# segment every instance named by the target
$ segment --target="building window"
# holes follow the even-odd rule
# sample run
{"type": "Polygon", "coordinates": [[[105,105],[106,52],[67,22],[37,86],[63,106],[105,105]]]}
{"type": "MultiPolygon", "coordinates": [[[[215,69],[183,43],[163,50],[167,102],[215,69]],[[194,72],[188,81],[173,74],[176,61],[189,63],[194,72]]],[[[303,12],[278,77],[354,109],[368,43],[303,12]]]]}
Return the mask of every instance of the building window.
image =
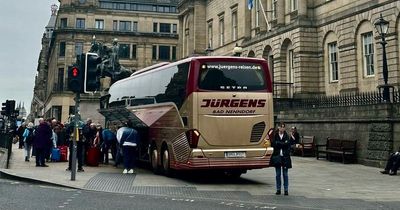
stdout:
{"type": "Polygon", "coordinates": [[[338,81],[338,62],[337,43],[335,42],[328,44],[329,62],[330,77],[331,81],[338,81]]]}
{"type": "Polygon", "coordinates": [[[95,28],[99,30],[104,30],[104,20],[100,19],[96,19],[95,22],[95,28]]]}
{"type": "Polygon", "coordinates": [[[122,59],[129,59],[130,57],[130,45],[128,44],[119,44],[119,58],[122,59]]]}
{"type": "Polygon", "coordinates": [[[291,5],[291,11],[294,11],[298,10],[298,0],[290,0],[291,4],[290,7],[291,5]]]}
{"type": "Polygon", "coordinates": [[[113,30],[116,31],[118,30],[118,22],[119,21],[115,20],[113,22],[113,30]]]}
{"type": "Polygon", "coordinates": [[[277,17],[277,0],[270,0],[272,1],[271,5],[272,9],[271,8],[272,14],[272,19],[276,19],[277,17]]]}
{"type": "Polygon", "coordinates": [[[208,44],[207,48],[210,47],[208,48],[212,48],[213,44],[213,32],[212,21],[208,22],[208,44]]]}
{"type": "Polygon", "coordinates": [[[66,44],[65,42],[60,42],[59,45],[59,55],[60,57],[64,57],[65,56],[66,44]]]}
{"type": "Polygon", "coordinates": [[[119,31],[131,31],[131,22],[129,21],[120,21],[119,24],[119,31]]]}
{"type": "Polygon", "coordinates": [[[176,60],[176,47],[174,46],[168,46],[162,45],[158,46],[154,45],[153,48],[152,55],[152,59],[155,60],[176,60]],[[172,51],[172,56],[171,53],[171,49],[172,51]]]}
{"type": "Polygon", "coordinates": [[[75,45],[75,56],[80,55],[83,53],[83,42],[76,42],[75,45]]]}
{"type": "Polygon", "coordinates": [[[77,18],[76,21],[76,28],[80,29],[84,29],[85,27],[85,19],[83,18],[77,18]]]}
{"type": "Polygon", "coordinates": [[[132,27],[132,31],[137,32],[138,30],[138,22],[134,21],[132,27]]]}
{"type": "Polygon", "coordinates": [[[68,22],[67,18],[61,18],[60,21],[60,28],[67,28],[67,22],[68,22]]]}
{"type": "Polygon", "coordinates": [[[165,23],[160,23],[160,33],[171,33],[171,24],[165,23]]]}
{"type": "Polygon", "coordinates": [[[157,46],[153,45],[152,50],[152,58],[153,60],[157,60],[157,46]]]}
{"type": "Polygon", "coordinates": [[[160,45],[159,48],[159,60],[170,60],[170,46],[164,46],[160,45]]]}
{"type": "Polygon", "coordinates": [[[373,60],[374,55],[373,36],[372,32],[370,32],[368,33],[362,34],[363,50],[362,49],[363,55],[363,62],[364,72],[365,76],[373,76],[374,74],[374,58],[373,60]]]}
{"type": "Polygon", "coordinates": [[[233,41],[237,40],[238,30],[238,28],[237,23],[238,25],[237,16],[237,11],[234,11],[232,14],[232,39],[233,41]]]}
{"type": "Polygon", "coordinates": [[[135,59],[137,58],[137,46],[136,45],[132,45],[132,58],[135,59]]]}
{"type": "Polygon", "coordinates": [[[222,15],[219,20],[219,46],[223,46],[224,44],[224,19],[222,15]]]}
{"type": "Polygon", "coordinates": [[[55,86],[55,91],[63,91],[64,83],[64,68],[60,68],[59,67],[58,72],[57,82],[55,86]]]}
{"type": "Polygon", "coordinates": [[[260,21],[259,22],[260,12],[260,8],[259,1],[255,1],[254,4],[255,2],[255,11],[256,9],[255,16],[255,27],[259,27],[260,21]]]}
{"type": "Polygon", "coordinates": [[[51,111],[51,117],[52,117],[58,120],[61,120],[62,112],[62,106],[52,106],[51,111]]]}
{"type": "Polygon", "coordinates": [[[156,33],[158,32],[158,23],[153,23],[153,32],[156,33]]]}
{"type": "Polygon", "coordinates": [[[177,32],[177,24],[172,24],[172,33],[176,34],[177,32]]]}
{"type": "Polygon", "coordinates": [[[176,46],[173,46],[172,49],[172,60],[176,60],[176,46]]]}

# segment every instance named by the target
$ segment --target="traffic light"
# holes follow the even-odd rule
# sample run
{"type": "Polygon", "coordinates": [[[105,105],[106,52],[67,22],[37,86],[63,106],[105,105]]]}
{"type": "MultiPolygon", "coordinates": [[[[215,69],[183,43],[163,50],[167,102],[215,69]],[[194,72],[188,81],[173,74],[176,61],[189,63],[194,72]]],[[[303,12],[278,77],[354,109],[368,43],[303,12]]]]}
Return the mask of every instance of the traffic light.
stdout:
{"type": "Polygon", "coordinates": [[[6,102],[7,106],[6,106],[8,111],[8,115],[6,116],[15,116],[15,100],[7,100],[6,102]]]}
{"type": "Polygon", "coordinates": [[[2,102],[2,106],[1,115],[3,116],[7,116],[8,111],[7,108],[7,102],[3,103],[2,102]]]}
{"type": "Polygon", "coordinates": [[[85,68],[84,91],[85,93],[92,92],[99,90],[100,86],[99,73],[97,67],[97,65],[101,63],[102,61],[101,57],[97,56],[99,55],[95,53],[86,53],[85,56],[85,68]]]}
{"type": "Polygon", "coordinates": [[[82,68],[81,70],[78,66],[74,65],[75,66],[69,66],[68,69],[68,86],[69,90],[74,92],[77,93],[82,93],[83,91],[83,75],[82,68]]]}
{"type": "Polygon", "coordinates": [[[2,107],[1,114],[3,116],[8,116],[8,117],[12,116],[16,116],[15,113],[15,101],[13,100],[6,100],[6,102],[4,103],[2,103],[2,107]]]}

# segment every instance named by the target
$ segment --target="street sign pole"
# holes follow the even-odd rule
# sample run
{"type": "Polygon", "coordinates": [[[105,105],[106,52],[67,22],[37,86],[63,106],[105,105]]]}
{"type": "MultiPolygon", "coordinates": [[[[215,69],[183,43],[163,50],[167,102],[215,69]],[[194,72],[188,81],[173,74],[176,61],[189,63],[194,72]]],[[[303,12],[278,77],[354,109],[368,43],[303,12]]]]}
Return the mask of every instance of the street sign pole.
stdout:
{"type": "Polygon", "coordinates": [[[80,93],[78,92],[76,93],[75,104],[75,115],[74,119],[75,123],[73,139],[72,143],[73,142],[71,154],[72,157],[71,162],[71,181],[75,181],[76,175],[77,148],[77,141],[79,141],[79,109],[80,97],[80,93]]]}

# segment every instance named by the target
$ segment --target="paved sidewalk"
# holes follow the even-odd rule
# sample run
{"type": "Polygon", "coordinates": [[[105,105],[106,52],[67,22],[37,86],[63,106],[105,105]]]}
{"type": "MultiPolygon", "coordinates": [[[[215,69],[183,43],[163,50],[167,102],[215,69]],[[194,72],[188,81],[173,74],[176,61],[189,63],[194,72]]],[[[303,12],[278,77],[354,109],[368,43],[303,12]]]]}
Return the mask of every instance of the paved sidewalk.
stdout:
{"type": "MultiPolygon", "coordinates": [[[[241,180],[235,181],[214,178],[206,175],[196,178],[188,176],[181,176],[177,178],[171,178],[160,175],[156,175],[146,169],[136,169],[137,173],[133,175],[122,175],[122,168],[116,168],[111,165],[101,165],[97,167],[84,167],[85,172],[76,172],[76,181],[70,181],[71,173],[65,170],[69,162],[48,162],[49,167],[35,167],[35,159],[31,158],[31,162],[24,162],[23,149],[18,149],[14,146],[10,165],[10,169],[0,169],[1,173],[27,180],[44,182],[74,188],[110,192],[114,192],[138,194],[154,194],[175,193],[171,191],[185,192],[185,190],[200,192],[220,191],[229,192],[246,192],[254,196],[262,195],[273,196],[275,191],[275,172],[273,168],[269,168],[258,170],[252,170],[242,176],[241,180]]],[[[346,199],[359,199],[369,201],[400,201],[400,175],[395,176],[383,175],[379,173],[380,168],[369,167],[357,164],[345,164],[312,158],[293,157],[293,169],[289,169],[290,185],[290,195],[295,196],[303,196],[307,198],[346,199]]]]}
{"type": "Polygon", "coordinates": [[[13,144],[12,155],[10,161],[10,165],[9,169],[0,169],[1,172],[5,174],[24,179],[44,182],[68,187],[77,188],[83,188],[88,181],[99,173],[102,172],[121,173],[121,169],[113,167],[112,164],[108,165],[100,165],[100,167],[84,167],[85,172],[77,172],[75,181],[71,181],[71,172],[65,170],[68,166],[68,162],[45,162],[50,167],[36,167],[35,157],[31,157],[29,162],[24,161],[24,149],[19,149],[13,144]]]}

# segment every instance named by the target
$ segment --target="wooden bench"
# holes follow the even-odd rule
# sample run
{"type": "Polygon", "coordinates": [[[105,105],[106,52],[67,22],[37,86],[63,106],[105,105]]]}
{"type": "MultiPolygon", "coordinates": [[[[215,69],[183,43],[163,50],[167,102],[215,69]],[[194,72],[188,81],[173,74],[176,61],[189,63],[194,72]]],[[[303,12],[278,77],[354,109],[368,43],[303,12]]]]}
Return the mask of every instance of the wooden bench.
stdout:
{"type": "Polygon", "coordinates": [[[313,136],[302,136],[300,140],[299,144],[295,145],[294,152],[295,153],[299,153],[304,157],[306,153],[310,154],[311,156],[315,156],[315,137],[313,136]]]}
{"type": "Polygon", "coordinates": [[[327,144],[320,145],[316,145],[316,158],[318,159],[320,158],[320,154],[325,154],[326,159],[331,161],[333,156],[339,156],[342,158],[342,162],[345,163],[347,159],[351,159],[354,163],[356,159],[356,150],[357,140],[349,140],[330,138],[328,136],[326,143],[327,144]]]}

